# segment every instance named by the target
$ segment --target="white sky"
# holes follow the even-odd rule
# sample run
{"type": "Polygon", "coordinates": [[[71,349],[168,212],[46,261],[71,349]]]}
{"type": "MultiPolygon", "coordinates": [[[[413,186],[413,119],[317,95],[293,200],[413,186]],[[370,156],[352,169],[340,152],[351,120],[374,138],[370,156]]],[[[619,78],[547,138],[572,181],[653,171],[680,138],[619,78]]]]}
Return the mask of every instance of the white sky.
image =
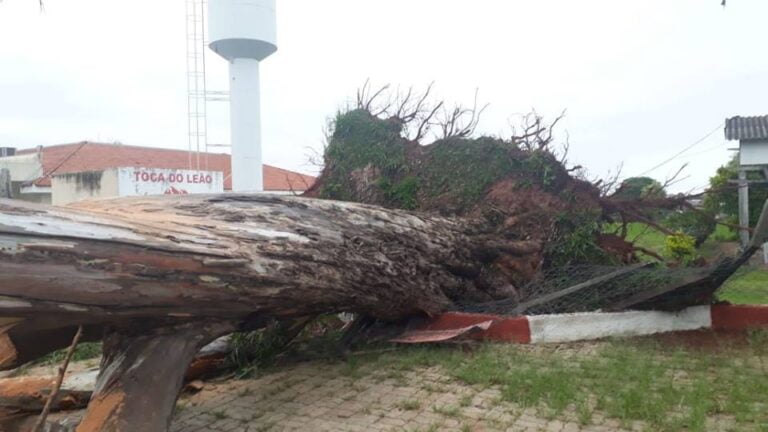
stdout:
{"type": "MultiPolygon", "coordinates": [[[[478,130],[505,136],[518,115],[533,109],[550,118],[566,108],[567,116],[558,136],[570,135],[570,159],[600,176],[624,162],[624,177],[641,174],[707,134],[731,115],[768,115],[768,57],[766,53],[768,5],[767,0],[730,0],[724,10],[718,0],[513,0],[507,1],[403,0],[278,0],[278,52],[262,63],[262,111],[265,163],[311,173],[316,169],[308,163],[311,148],[321,150],[325,120],[343,106],[367,77],[377,84],[425,86],[435,80],[437,94],[449,101],[471,101],[475,88],[479,88],[481,101],[490,103],[478,130]]],[[[119,141],[125,144],[187,148],[185,0],[46,0],[42,15],[35,0],[1,0],[0,5],[0,146],[28,147],[85,140],[119,141]]],[[[720,129],[683,156],[649,174],[660,179],[688,161],[687,178],[675,188],[682,191],[705,185],[712,172],[730,156],[720,129]]],[[[229,133],[225,105],[211,106],[210,142],[225,142],[229,133]]],[[[209,54],[209,89],[223,89],[227,85],[225,61],[209,54]]]]}

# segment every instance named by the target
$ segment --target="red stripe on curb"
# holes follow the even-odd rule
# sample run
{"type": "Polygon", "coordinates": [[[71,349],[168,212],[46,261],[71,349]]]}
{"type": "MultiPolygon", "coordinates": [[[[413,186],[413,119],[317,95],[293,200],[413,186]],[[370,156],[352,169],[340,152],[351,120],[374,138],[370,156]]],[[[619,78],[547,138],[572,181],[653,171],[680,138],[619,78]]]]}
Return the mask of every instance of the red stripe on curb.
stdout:
{"type": "Polygon", "coordinates": [[[711,307],[712,325],[712,329],[723,330],[744,330],[754,328],[768,327],[768,306],[719,305],[714,305],[711,307]]]}
{"type": "Polygon", "coordinates": [[[526,317],[516,317],[512,318],[505,318],[494,322],[489,329],[479,336],[482,338],[488,340],[527,344],[531,342],[531,335],[529,322],[526,317]]]}
{"type": "Polygon", "coordinates": [[[530,327],[527,318],[523,316],[513,317],[509,317],[485,314],[473,314],[454,312],[450,312],[441,315],[430,322],[422,330],[445,330],[465,327],[481,323],[487,321],[492,321],[491,326],[486,330],[474,336],[480,339],[498,341],[526,344],[531,342],[530,327]]]}

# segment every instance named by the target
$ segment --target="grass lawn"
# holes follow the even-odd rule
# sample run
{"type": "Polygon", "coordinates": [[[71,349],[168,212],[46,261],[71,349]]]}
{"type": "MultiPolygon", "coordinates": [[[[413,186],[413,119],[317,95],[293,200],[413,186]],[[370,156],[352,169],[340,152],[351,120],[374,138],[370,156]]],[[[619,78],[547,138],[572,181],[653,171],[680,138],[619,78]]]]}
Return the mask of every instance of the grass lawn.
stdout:
{"type": "Polygon", "coordinates": [[[718,298],[736,304],[768,304],[768,270],[763,269],[743,268],[728,280],[718,293],[718,298]]]}
{"type": "MultiPolygon", "coordinates": [[[[663,256],[664,252],[666,235],[663,233],[643,223],[628,223],[626,241],[634,242],[638,246],[645,248],[663,256]]],[[[619,228],[619,224],[614,224],[608,227],[607,232],[616,232],[619,228]]],[[[640,252],[638,252],[640,258],[656,261],[656,259],[645,255],[640,252]]]]}
{"type": "MultiPolygon", "coordinates": [[[[651,250],[664,257],[666,234],[663,233],[643,223],[631,223],[627,225],[627,241],[635,242],[639,246],[651,250]]],[[[708,259],[717,257],[720,253],[717,244],[728,241],[735,241],[736,237],[731,229],[722,225],[718,225],[715,230],[710,236],[701,246],[698,251],[700,255],[708,259]]],[[[609,226],[608,232],[612,232],[618,230],[618,225],[609,226]]],[[[656,260],[648,256],[649,259],[656,260]]]]}
{"type": "Polygon", "coordinates": [[[663,233],[647,225],[640,223],[629,223],[627,229],[627,239],[637,243],[637,245],[654,251],[663,255],[666,235],[663,233]]]}
{"type": "MultiPolygon", "coordinates": [[[[85,360],[97,358],[101,356],[102,352],[102,342],[84,342],[78,344],[73,354],[71,361],[75,362],[85,360]]],[[[44,366],[60,366],[66,355],[67,349],[65,348],[48,354],[34,361],[25,367],[44,366]]]]}
{"type": "MultiPolygon", "coordinates": [[[[524,346],[501,344],[486,344],[469,353],[450,347],[420,346],[404,348],[393,352],[354,358],[348,363],[350,374],[362,376],[375,370],[385,378],[392,378],[427,367],[437,366],[451,377],[480,391],[485,388],[496,387],[502,392],[499,401],[510,402],[520,410],[533,407],[541,417],[556,419],[565,416],[586,425],[601,417],[617,419],[629,429],[635,421],[643,422],[647,431],[708,430],[708,421],[727,419],[734,426],[733,430],[768,430],[768,411],[765,404],[768,391],[768,332],[758,332],[750,335],[745,346],[724,349],[719,352],[708,352],[664,346],[652,339],[620,340],[585,344],[524,346]]],[[[461,417],[461,406],[451,408],[461,417]]]]}

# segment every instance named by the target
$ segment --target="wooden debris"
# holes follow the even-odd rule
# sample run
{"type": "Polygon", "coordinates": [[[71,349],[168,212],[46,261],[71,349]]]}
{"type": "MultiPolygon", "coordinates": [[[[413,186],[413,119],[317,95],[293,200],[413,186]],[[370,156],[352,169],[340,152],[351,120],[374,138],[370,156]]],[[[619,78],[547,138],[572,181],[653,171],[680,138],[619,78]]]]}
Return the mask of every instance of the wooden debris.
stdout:
{"type": "Polygon", "coordinates": [[[44,425],[47,417],[60,391],[63,380],[70,361],[83,332],[83,328],[81,324],[78,328],[74,336],[71,344],[59,369],[55,384],[48,397],[40,415],[32,430],[34,432],[38,432],[42,431],[44,425]]]}
{"type": "MultiPolygon", "coordinates": [[[[57,377],[51,376],[26,376],[15,378],[8,378],[0,380],[0,407],[5,410],[16,412],[42,412],[57,383],[57,377]]],[[[76,374],[67,376],[63,381],[61,386],[51,403],[50,410],[54,411],[78,409],[86,407],[93,391],[96,380],[96,373],[76,374]]]]}

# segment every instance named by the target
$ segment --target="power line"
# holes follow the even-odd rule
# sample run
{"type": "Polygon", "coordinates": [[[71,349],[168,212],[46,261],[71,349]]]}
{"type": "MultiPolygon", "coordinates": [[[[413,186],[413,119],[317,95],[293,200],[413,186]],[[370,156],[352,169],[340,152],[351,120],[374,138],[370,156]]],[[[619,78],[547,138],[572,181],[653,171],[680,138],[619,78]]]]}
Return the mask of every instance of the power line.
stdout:
{"type": "Polygon", "coordinates": [[[639,176],[643,176],[672,161],[684,153],[702,142],[708,138],[723,127],[724,123],[721,123],[711,131],[701,138],[685,148],[671,157],[656,165],[650,169],[638,175],[639,176]]]}

